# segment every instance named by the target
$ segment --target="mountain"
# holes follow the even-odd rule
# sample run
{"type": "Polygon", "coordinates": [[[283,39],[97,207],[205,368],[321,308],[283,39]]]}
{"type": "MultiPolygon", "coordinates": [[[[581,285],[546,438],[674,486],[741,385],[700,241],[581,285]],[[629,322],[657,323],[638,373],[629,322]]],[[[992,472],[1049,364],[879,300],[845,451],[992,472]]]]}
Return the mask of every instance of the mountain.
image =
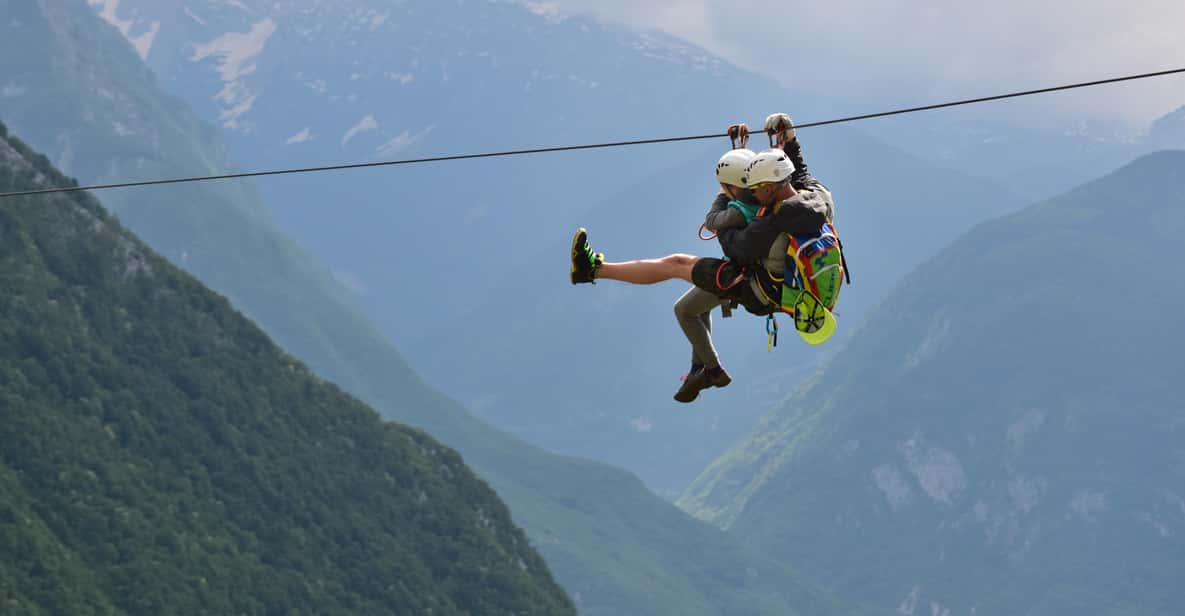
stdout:
{"type": "MultiPolygon", "coordinates": [[[[419,431],[381,421],[376,413],[313,375],[219,297],[166,262],[118,225],[90,196],[60,195],[5,199],[0,207],[0,402],[0,489],[4,494],[0,526],[5,613],[181,614],[202,612],[531,614],[575,614],[574,608],[493,491],[466,467],[457,453],[419,431]]],[[[0,127],[0,192],[60,186],[70,181],[0,127]]]]}
{"type": "Polygon", "coordinates": [[[1162,148],[1185,148],[1185,105],[1156,120],[1149,129],[1146,141],[1154,146],[1162,148]]]}
{"type": "MultiPolygon", "coordinates": [[[[10,94],[0,100],[0,118],[68,174],[94,184],[133,176],[138,178],[219,173],[231,169],[227,153],[218,131],[202,122],[182,102],[161,94],[154,78],[117,31],[95,18],[82,2],[47,1],[7,3],[1,16],[8,27],[0,43],[0,67],[10,94]]],[[[106,192],[105,202],[130,229],[165,256],[229,298],[257,322],[263,323],[281,346],[302,358],[317,357],[310,363],[355,393],[363,389],[361,379],[351,374],[359,362],[337,348],[346,340],[365,342],[375,338],[348,301],[349,293],[294,243],[276,231],[257,192],[249,182],[220,182],[106,192]]]]}
{"type": "Polygon", "coordinates": [[[1020,125],[1009,119],[1002,120],[979,114],[953,112],[949,114],[916,114],[872,122],[866,126],[874,136],[895,144],[934,165],[1003,184],[1032,203],[1056,196],[1147,153],[1171,146],[1131,133],[1131,129],[1114,122],[1107,122],[1095,119],[1053,120],[1044,125],[1020,125]]]}
{"type": "MultiPolygon", "coordinates": [[[[278,223],[356,292],[366,314],[398,344],[427,380],[498,426],[550,449],[623,465],[662,493],[677,494],[704,465],[752,427],[752,421],[818,361],[818,355],[786,342],[773,359],[765,355],[762,322],[738,317],[745,329],[722,337],[733,371],[745,373],[737,386],[684,410],[670,402],[688,354],[669,309],[682,290],[615,289],[587,300],[567,287],[564,271],[567,239],[577,225],[586,225],[614,257],[648,257],[676,251],[719,255],[719,248],[693,238],[715,191],[712,170],[727,141],[710,145],[669,144],[268,180],[260,183],[278,223]],[[571,366],[572,352],[589,359],[571,366]]],[[[718,131],[733,121],[759,122],[771,111],[786,110],[802,121],[836,116],[824,92],[792,92],[672,37],[563,16],[541,3],[503,2],[245,2],[110,0],[94,3],[108,19],[123,26],[168,90],[190,103],[202,117],[223,127],[237,159],[253,169],[396,158],[718,131]]],[[[803,130],[812,167],[835,189],[857,281],[843,302],[845,322],[855,325],[898,277],[974,223],[1028,203],[1000,183],[948,171],[852,129],[803,130]],[[914,233],[921,220],[932,224],[925,234],[914,233]]]]}
{"type": "MultiPolygon", "coordinates": [[[[730,320],[715,318],[715,340],[724,365],[734,376],[733,387],[705,392],[691,407],[670,400],[688,366],[689,347],[672,315],[671,305],[690,285],[676,281],[652,287],[634,287],[609,281],[573,289],[563,280],[571,233],[556,237],[533,261],[542,265],[505,276],[458,323],[480,322],[484,315],[499,315],[497,323],[465,342],[468,353],[456,354],[449,346],[419,354],[426,374],[495,424],[560,451],[607,460],[635,471],[658,490],[677,493],[715,458],[751,429],[754,422],[833,351],[834,344],[815,349],[785,335],[773,353],[767,353],[764,320],[738,310],[730,320]],[[515,349],[513,361],[488,361],[506,355],[506,349],[515,349]]],[[[853,129],[801,134],[810,169],[836,192],[837,221],[852,268],[853,285],[845,290],[839,309],[846,337],[901,276],[975,221],[1022,206],[1020,199],[992,183],[953,173],[934,173],[920,160],[887,147],[853,129]]],[[[615,261],[675,253],[720,256],[719,244],[694,238],[713,193],[711,180],[670,183],[663,178],[704,176],[714,165],[718,153],[708,150],[692,161],[657,174],[654,179],[627,188],[577,219],[589,229],[593,247],[615,261]]],[[[444,331],[427,330],[425,338],[447,339],[444,331]]]]}
{"type": "MultiPolygon", "coordinates": [[[[456,402],[426,385],[351,301],[351,293],[277,230],[251,182],[229,182],[156,189],[103,192],[105,202],[128,228],[237,306],[289,353],[384,416],[422,429],[460,452],[470,466],[497,491],[583,614],[747,613],[808,614],[844,613],[848,609],[826,594],[801,582],[801,575],[756,556],[725,533],[693,519],[649,492],[636,477],[605,465],[549,454],[478,421],[456,402]]],[[[177,100],[164,96],[127,41],[78,1],[46,0],[36,3],[9,3],[0,18],[10,28],[0,40],[0,62],[12,95],[0,101],[0,115],[32,143],[87,183],[119,178],[227,171],[227,148],[218,135],[177,100]]]]}
{"type": "Polygon", "coordinates": [[[1107,176],[1015,214],[980,225],[906,278],[837,357],[761,422],[751,435],[710,467],[685,493],[680,506],[728,529],[772,555],[808,563],[829,589],[905,614],[1171,614],[1185,601],[1178,581],[1185,544],[1185,441],[1177,385],[1185,375],[1178,355],[1184,336],[1185,282],[1169,270],[1185,254],[1185,151],[1149,154],[1107,176]]]}
{"type": "MultiPolygon", "coordinates": [[[[113,22],[127,24],[128,37],[155,30],[154,38],[140,50],[166,90],[188,102],[201,117],[222,127],[238,162],[254,168],[396,158],[638,137],[639,130],[674,134],[722,126],[746,111],[755,117],[776,89],[692,46],[658,34],[639,35],[582,20],[562,18],[537,5],[492,0],[388,3],[370,0],[263,2],[109,0],[93,4],[113,22]],[[736,92],[748,90],[754,100],[738,109],[736,92]],[[681,105],[655,105],[656,95],[681,105]]],[[[280,225],[358,292],[370,315],[401,345],[427,321],[444,322],[471,299],[483,279],[519,268],[533,252],[518,250],[507,238],[538,248],[534,240],[568,228],[571,213],[605,198],[596,188],[606,183],[623,187],[669,165],[663,159],[685,160],[690,155],[678,147],[600,151],[410,167],[259,182],[280,225]],[[459,271],[473,284],[456,284],[459,271]]]]}

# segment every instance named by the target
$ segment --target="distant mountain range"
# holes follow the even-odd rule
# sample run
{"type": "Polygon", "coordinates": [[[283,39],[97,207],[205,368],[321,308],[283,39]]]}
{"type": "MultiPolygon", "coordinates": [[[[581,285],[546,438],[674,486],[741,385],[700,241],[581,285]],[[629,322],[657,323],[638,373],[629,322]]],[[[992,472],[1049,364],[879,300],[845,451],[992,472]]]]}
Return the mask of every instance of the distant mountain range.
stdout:
{"type": "MultiPolygon", "coordinates": [[[[275,341],[319,376],[334,383],[387,417],[420,428],[452,447],[497,491],[583,614],[733,614],[739,605],[760,606],[763,614],[848,613],[848,609],[821,590],[800,584],[801,576],[742,547],[726,533],[695,520],[650,493],[635,476],[602,464],[549,454],[475,419],[460,405],[425,384],[355,305],[350,294],[325,268],[278,231],[251,182],[235,182],[99,193],[120,221],[162,254],[226,297],[275,341]]],[[[226,146],[218,133],[200,120],[181,102],[164,94],[127,41],[80,0],[9,4],[0,21],[9,28],[0,40],[0,76],[14,86],[0,103],[0,115],[13,129],[83,182],[227,171],[226,146]]]]}
{"type": "Polygon", "coordinates": [[[1130,130],[1094,121],[1081,120],[1077,123],[1036,127],[1015,125],[983,118],[965,119],[956,114],[944,115],[919,114],[869,122],[865,127],[877,137],[887,140],[935,165],[1000,182],[1032,202],[1047,199],[1117,168],[1138,157],[1159,149],[1185,148],[1185,134],[1178,128],[1174,131],[1173,118],[1182,116],[1179,110],[1153,123],[1145,134],[1129,134],[1130,130]]]}
{"type": "Polygon", "coordinates": [[[1184,337],[1185,281],[1174,269],[1185,253],[1185,151],[1159,152],[1043,203],[979,226],[906,277],[843,351],[764,419],[748,438],[714,463],[680,499],[680,506],[741,536],[772,555],[812,563],[812,571],[834,591],[904,614],[1173,614],[1185,600],[1179,580],[1185,546],[1185,420],[1177,386],[1185,375],[1179,352],[1184,337]]]}
{"type": "MultiPolygon", "coordinates": [[[[575,225],[587,225],[613,258],[643,257],[678,251],[718,255],[718,247],[692,239],[716,187],[710,172],[727,141],[712,144],[655,146],[261,181],[260,186],[279,225],[330,267],[338,280],[353,290],[367,315],[398,343],[430,382],[464,401],[483,417],[545,447],[626,466],[664,493],[675,494],[818,361],[818,355],[793,344],[765,357],[761,322],[740,318],[747,328],[723,336],[730,368],[744,375],[736,387],[685,410],[669,401],[688,354],[670,315],[670,305],[683,289],[614,289],[609,297],[572,294],[565,281],[565,245],[575,225]],[[563,362],[572,347],[590,360],[578,368],[563,362]]],[[[556,15],[528,2],[382,3],[145,2],[95,3],[98,11],[122,26],[168,90],[189,102],[206,120],[222,125],[239,165],[262,168],[707,132],[741,119],[756,123],[777,109],[802,117],[828,117],[830,103],[816,93],[793,93],[679,40],[556,15]]],[[[1027,200],[1001,182],[946,170],[852,129],[802,131],[812,169],[835,189],[856,278],[842,311],[849,332],[901,274],[979,220],[1023,206],[1027,200]]]]}
{"type": "Polygon", "coordinates": [[[1174,149],[1185,149],[1185,105],[1155,121],[1149,131],[1147,141],[1156,147],[1174,149]]]}

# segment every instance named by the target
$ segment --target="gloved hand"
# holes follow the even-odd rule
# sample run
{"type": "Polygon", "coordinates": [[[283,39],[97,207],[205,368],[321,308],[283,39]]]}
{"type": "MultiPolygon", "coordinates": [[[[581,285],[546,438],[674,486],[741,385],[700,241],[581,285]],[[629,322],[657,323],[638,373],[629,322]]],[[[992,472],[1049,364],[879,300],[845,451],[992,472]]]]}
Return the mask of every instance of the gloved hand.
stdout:
{"type": "Polygon", "coordinates": [[[802,152],[801,146],[796,137],[796,132],[791,118],[786,113],[776,113],[768,116],[765,123],[765,131],[771,135],[771,140],[776,139],[774,146],[783,150],[788,156],[795,167],[795,171],[792,177],[792,182],[797,189],[801,190],[810,176],[802,152]]]}
{"type": "Polygon", "coordinates": [[[776,135],[777,141],[775,145],[780,146],[795,139],[796,134],[792,120],[786,113],[776,113],[768,116],[765,122],[765,130],[767,134],[776,135]]]}
{"type": "Polygon", "coordinates": [[[747,125],[743,123],[733,124],[728,127],[727,133],[732,143],[733,149],[748,147],[749,131],[747,125]]]}

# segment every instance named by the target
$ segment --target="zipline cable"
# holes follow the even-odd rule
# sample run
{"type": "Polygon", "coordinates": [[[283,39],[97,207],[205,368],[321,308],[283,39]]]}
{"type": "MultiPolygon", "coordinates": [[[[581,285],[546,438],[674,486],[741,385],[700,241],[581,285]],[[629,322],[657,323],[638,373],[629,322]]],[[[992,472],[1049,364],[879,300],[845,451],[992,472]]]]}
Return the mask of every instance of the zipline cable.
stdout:
{"type": "MultiPolygon", "coordinates": [[[[526,149],[408,159],[236,173],[67,187],[0,193],[0,198],[34,195],[199,182],[218,180],[292,174],[297,174],[377,167],[513,156],[679,142],[727,137],[727,134],[713,133],[698,135],[526,149]]],[[[1078,83],[954,101],[806,123],[795,125],[796,130],[973,104],[1116,83],[1185,73],[1185,68],[1174,69],[1078,83]]]]}

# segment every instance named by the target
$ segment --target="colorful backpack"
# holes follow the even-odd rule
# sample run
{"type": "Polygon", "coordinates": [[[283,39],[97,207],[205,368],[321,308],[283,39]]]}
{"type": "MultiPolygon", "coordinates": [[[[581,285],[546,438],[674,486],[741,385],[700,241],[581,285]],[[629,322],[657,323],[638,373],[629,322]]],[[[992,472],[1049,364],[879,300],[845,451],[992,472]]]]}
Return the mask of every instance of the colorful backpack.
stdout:
{"type": "Polygon", "coordinates": [[[832,223],[825,223],[817,234],[811,235],[790,236],[786,259],[785,275],[782,281],[781,310],[793,316],[797,332],[810,344],[820,344],[834,333],[836,323],[832,311],[837,303],[842,285],[846,281],[850,283],[841,243],[832,223]]]}

